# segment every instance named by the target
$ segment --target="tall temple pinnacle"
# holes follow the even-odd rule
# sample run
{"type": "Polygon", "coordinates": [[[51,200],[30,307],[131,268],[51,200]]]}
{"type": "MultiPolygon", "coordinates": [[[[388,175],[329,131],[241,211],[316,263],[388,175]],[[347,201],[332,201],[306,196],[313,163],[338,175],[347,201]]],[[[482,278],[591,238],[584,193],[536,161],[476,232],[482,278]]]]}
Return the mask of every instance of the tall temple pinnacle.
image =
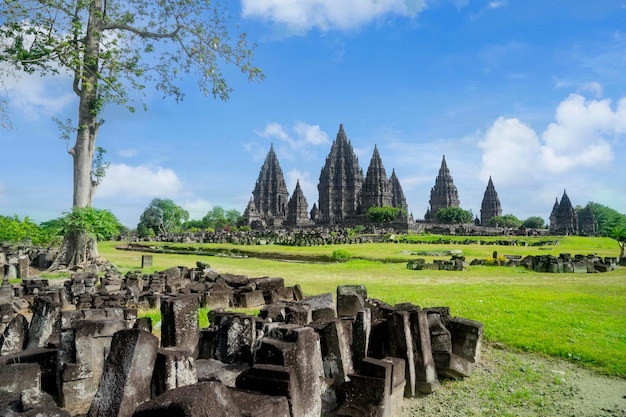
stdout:
{"type": "Polygon", "coordinates": [[[303,226],[312,224],[308,217],[308,204],[300,185],[299,179],[297,183],[294,191],[288,203],[288,210],[286,224],[292,226],[303,226]]]}
{"type": "Polygon", "coordinates": [[[392,206],[392,195],[389,185],[389,181],[378,150],[376,144],[373,153],[360,194],[360,199],[359,214],[365,214],[370,207],[392,206]]]}
{"type": "Polygon", "coordinates": [[[272,144],[262,167],[253,192],[254,205],[259,216],[267,225],[272,225],[277,226],[282,224],[286,218],[287,212],[287,204],[289,195],[282,171],[272,144]]]}
{"type": "Polygon", "coordinates": [[[550,232],[556,235],[574,235],[578,233],[578,217],[576,211],[573,207],[565,189],[560,203],[554,205],[550,218],[550,232]]]}
{"type": "Polygon", "coordinates": [[[483,226],[489,226],[489,221],[494,217],[502,215],[502,211],[501,204],[494,186],[491,176],[490,177],[483,198],[481,206],[480,215],[480,224],[483,226]]]}
{"type": "Polygon", "coordinates": [[[435,181],[435,185],[432,188],[429,202],[430,208],[427,212],[426,221],[434,221],[436,218],[436,214],[440,209],[452,207],[458,207],[460,203],[457,189],[453,182],[453,179],[448,168],[444,154],[440,169],[435,181]]]}
{"type": "Polygon", "coordinates": [[[394,207],[399,207],[408,212],[408,207],[404,193],[400,182],[395,172],[395,169],[392,169],[392,174],[389,181],[391,194],[392,195],[391,204],[394,207]]]}
{"type": "Polygon", "coordinates": [[[348,218],[356,216],[359,205],[359,195],[364,180],[362,170],[359,165],[358,160],[341,124],[335,140],[331,146],[331,150],[321,171],[318,186],[319,199],[318,214],[318,222],[325,224],[340,224],[348,218]]]}

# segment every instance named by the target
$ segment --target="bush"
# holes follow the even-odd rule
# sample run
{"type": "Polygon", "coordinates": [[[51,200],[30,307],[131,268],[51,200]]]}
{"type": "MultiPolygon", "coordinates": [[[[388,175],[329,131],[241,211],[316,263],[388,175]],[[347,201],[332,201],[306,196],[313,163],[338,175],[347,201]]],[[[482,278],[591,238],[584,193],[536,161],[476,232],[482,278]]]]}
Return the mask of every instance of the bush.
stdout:
{"type": "Polygon", "coordinates": [[[332,255],[332,259],[337,261],[350,259],[351,255],[347,250],[343,249],[338,249],[333,251],[332,255]]]}
{"type": "Polygon", "coordinates": [[[378,223],[391,222],[398,218],[399,215],[406,215],[406,211],[399,207],[385,206],[380,207],[370,207],[367,211],[366,215],[369,221],[374,223],[378,223]]]}
{"type": "Polygon", "coordinates": [[[450,207],[441,209],[436,212],[435,216],[438,222],[442,223],[451,224],[460,224],[473,222],[474,216],[472,212],[463,209],[459,207],[450,207]]]}

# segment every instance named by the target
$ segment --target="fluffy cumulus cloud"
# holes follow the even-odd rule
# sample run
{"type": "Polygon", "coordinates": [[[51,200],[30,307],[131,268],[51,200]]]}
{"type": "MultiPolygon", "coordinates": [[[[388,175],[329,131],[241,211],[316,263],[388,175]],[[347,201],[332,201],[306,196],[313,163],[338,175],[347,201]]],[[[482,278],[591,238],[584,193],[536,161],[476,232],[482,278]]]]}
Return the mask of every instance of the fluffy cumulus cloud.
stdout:
{"type": "Polygon", "coordinates": [[[303,122],[296,122],[292,128],[287,127],[275,122],[266,123],[264,130],[254,132],[260,137],[267,138],[271,140],[276,139],[280,142],[287,144],[291,149],[298,149],[313,145],[313,146],[326,145],[330,143],[328,135],[322,130],[319,125],[310,125],[303,122]]]}
{"type": "Polygon", "coordinates": [[[182,183],[174,171],[170,169],[161,167],[139,166],[132,166],[124,164],[112,164],[107,171],[102,183],[99,187],[96,194],[96,198],[100,199],[117,198],[125,198],[134,200],[152,197],[172,198],[181,192],[183,187],[182,183]]]}
{"type": "Polygon", "coordinates": [[[357,28],[383,16],[391,14],[412,17],[425,8],[425,0],[288,0],[242,0],[242,13],[244,17],[258,18],[285,26],[296,32],[303,33],[315,27],[324,31],[334,29],[344,30],[357,28]]]}
{"type": "Polygon", "coordinates": [[[529,184],[542,178],[561,178],[575,173],[577,178],[584,177],[587,172],[594,176],[610,165],[615,156],[615,145],[623,142],[626,131],[626,97],[621,99],[614,108],[610,100],[588,100],[579,94],[572,94],[561,102],[556,109],[554,122],[550,123],[540,135],[529,126],[514,118],[500,118],[495,121],[478,144],[483,153],[482,162],[481,177],[494,176],[502,185],[529,184]]]}

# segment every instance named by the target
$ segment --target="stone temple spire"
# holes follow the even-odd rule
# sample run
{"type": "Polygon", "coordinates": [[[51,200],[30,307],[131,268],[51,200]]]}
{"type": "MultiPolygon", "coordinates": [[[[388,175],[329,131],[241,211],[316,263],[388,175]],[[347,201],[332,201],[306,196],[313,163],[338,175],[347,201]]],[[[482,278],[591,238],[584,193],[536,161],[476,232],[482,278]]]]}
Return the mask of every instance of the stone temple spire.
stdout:
{"type": "Polygon", "coordinates": [[[374,207],[391,206],[392,196],[386,172],[381,159],[376,144],[373,153],[361,191],[360,196],[360,201],[359,214],[365,214],[370,207],[374,207]]]}
{"type": "Polygon", "coordinates": [[[359,196],[364,180],[362,170],[359,165],[358,160],[341,124],[336,138],[332,145],[331,150],[321,171],[318,186],[319,197],[318,220],[319,224],[340,224],[346,219],[357,215],[359,204],[359,196]]]}
{"type": "Polygon", "coordinates": [[[399,207],[408,212],[408,207],[404,193],[402,187],[394,169],[393,168],[391,176],[389,180],[389,185],[392,196],[391,203],[392,207],[399,207]]]}
{"type": "Polygon", "coordinates": [[[287,209],[287,204],[289,195],[282,171],[272,144],[262,167],[253,192],[253,197],[255,206],[260,217],[265,220],[268,226],[276,226],[281,224],[286,219],[287,209]]]}
{"type": "Polygon", "coordinates": [[[491,176],[490,177],[482,201],[480,215],[481,215],[480,222],[481,226],[489,226],[489,220],[494,217],[502,215],[502,211],[501,204],[494,186],[491,176]]]}
{"type": "Polygon", "coordinates": [[[458,192],[446,163],[445,156],[444,154],[438,175],[436,178],[434,187],[432,187],[429,203],[430,203],[430,220],[434,220],[437,212],[441,209],[452,207],[459,207],[460,203],[458,196],[458,192]]]}
{"type": "Polygon", "coordinates": [[[578,219],[577,214],[571,203],[571,202],[564,189],[564,192],[560,202],[555,211],[553,208],[553,215],[551,215],[551,220],[550,229],[551,233],[558,235],[574,235],[578,234],[578,219]]]}
{"type": "Polygon", "coordinates": [[[298,180],[294,191],[288,203],[288,210],[286,224],[292,226],[301,226],[308,225],[311,223],[308,217],[308,204],[300,185],[299,180],[298,180]]]}

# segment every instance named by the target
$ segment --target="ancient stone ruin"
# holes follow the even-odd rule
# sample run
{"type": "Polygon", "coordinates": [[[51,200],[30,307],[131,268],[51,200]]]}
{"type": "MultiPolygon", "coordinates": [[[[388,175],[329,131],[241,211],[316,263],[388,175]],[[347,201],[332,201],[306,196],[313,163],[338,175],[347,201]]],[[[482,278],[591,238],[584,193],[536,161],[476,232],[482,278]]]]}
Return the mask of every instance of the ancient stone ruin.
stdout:
{"type": "Polygon", "coordinates": [[[480,224],[484,226],[488,226],[491,219],[498,216],[502,216],[502,210],[500,201],[492,180],[490,176],[483,198],[481,205],[480,216],[480,224]]]}
{"type": "Polygon", "coordinates": [[[3,280],[0,307],[3,313],[0,341],[0,415],[93,416],[253,416],[258,417],[393,416],[403,398],[424,395],[437,389],[441,378],[460,379],[471,375],[473,365],[480,360],[483,324],[468,319],[453,317],[447,307],[421,308],[408,302],[393,306],[369,297],[364,285],[340,285],[336,292],[305,297],[299,286],[287,287],[281,277],[252,278],[218,272],[199,262],[196,268],[178,267],[152,274],[130,273],[123,277],[112,272],[101,278],[88,273],[74,275],[65,285],[53,285],[46,280],[30,279],[14,286],[3,280]],[[137,307],[159,307],[162,321],[153,324],[150,319],[137,317],[137,307]],[[209,308],[210,327],[198,328],[198,308],[209,308]],[[258,307],[261,313],[254,316],[224,310],[233,307],[258,307]],[[26,312],[32,312],[32,320],[26,320],[26,312]],[[159,328],[160,339],[152,332],[159,328]]]}
{"type": "Polygon", "coordinates": [[[460,202],[457,189],[454,183],[446,162],[444,154],[440,169],[435,181],[435,185],[432,187],[429,202],[429,207],[424,217],[427,222],[435,222],[437,212],[442,209],[460,206],[460,202]]]}

